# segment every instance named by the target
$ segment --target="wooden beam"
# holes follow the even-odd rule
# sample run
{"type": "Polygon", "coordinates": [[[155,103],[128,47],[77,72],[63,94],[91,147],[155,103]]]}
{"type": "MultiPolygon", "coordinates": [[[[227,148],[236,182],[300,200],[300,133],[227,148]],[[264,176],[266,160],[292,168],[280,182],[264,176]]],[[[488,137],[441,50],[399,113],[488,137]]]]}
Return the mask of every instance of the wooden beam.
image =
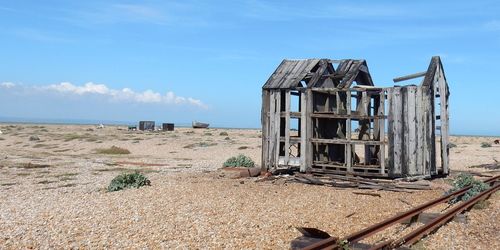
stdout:
{"type": "Polygon", "coordinates": [[[290,91],[286,89],[285,94],[285,137],[284,150],[285,156],[284,161],[284,165],[288,165],[289,161],[290,135],[290,98],[291,100],[290,91]]]}
{"type": "MultiPolygon", "coordinates": [[[[379,119],[379,134],[380,132],[379,139],[381,141],[385,143],[381,145],[380,144],[379,155],[379,162],[381,170],[381,174],[385,174],[385,146],[386,142],[385,137],[385,118],[381,119],[379,119]]],[[[380,97],[379,100],[379,110],[378,115],[380,116],[384,116],[385,114],[385,91],[381,91],[380,97]]]]}
{"type": "Polygon", "coordinates": [[[306,104],[305,108],[306,112],[306,128],[307,132],[305,136],[306,136],[306,144],[304,145],[306,148],[305,160],[306,168],[308,168],[312,166],[313,155],[312,146],[309,140],[312,138],[313,131],[312,120],[311,116],[313,108],[313,95],[312,91],[310,89],[306,90],[306,104]]]}
{"type": "MultiPolygon", "coordinates": [[[[351,142],[351,135],[352,131],[351,124],[351,117],[350,119],[351,113],[351,92],[349,89],[346,93],[346,109],[347,113],[346,126],[346,139],[351,142]]],[[[352,172],[352,162],[353,164],[352,157],[352,144],[348,143],[347,143],[345,147],[345,159],[347,170],[348,172],[352,172]]]]}
{"type": "Polygon", "coordinates": [[[279,168],[280,144],[281,146],[280,141],[281,132],[280,134],[281,128],[281,115],[280,117],[281,109],[281,90],[277,90],[275,93],[276,103],[275,124],[275,143],[276,141],[274,164],[275,168],[279,168]]]}
{"type": "Polygon", "coordinates": [[[385,142],[379,141],[358,140],[336,139],[327,139],[311,138],[311,142],[315,143],[332,144],[350,144],[369,145],[381,145],[385,144],[385,142]]]}
{"type": "Polygon", "coordinates": [[[441,128],[440,132],[441,136],[441,161],[443,174],[449,174],[449,146],[448,148],[449,142],[449,127],[448,104],[448,87],[440,64],[438,64],[438,79],[440,98],[441,108],[440,106],[441,128]]]}
{"type": "Polygon", "coordinates": [[[393,81],[396,82],[394,83],[399,82],[416,78],[425,76],[427,72],[428,71],[423,71],[425,72],[421,72],[404,76],[394,78],[393,81]]]}
{"type": "Polygon", "coordinates": [[[262,142],[261,165],[261,171],[267,171],[268,169],[268,161],[267,161],[269,153],[269,118],[270,120],[269,113],[270,106],[269,91],[267,90],[263,90],[262,93],[262,108],[261,113],[262,135],[262,142]]]}
{"type": "Polygon", "coordinates": [[[276,90],[270,90],[269,101],[270,101],[269,116],[269,135],[267,139],[269,144],[268,151],[266,161],[267,169],[270,170],[274,168],[274,162],[276,146],[276,128],[275,124],[276,120],[275,115],[276,117],[276,90]]]}
{"type": "Polygon", "coordinates": [[[402,121],[403,117],[401,87],[394,87],[391,92],[392,92],[390,107],[391,113],[392,113],[389,117],[390,121],[392,120],[390,129],[391,129],[390,133],[392,134],[392,140],[389,144],[392,149],[390,150],[392,159],[392,165],[390,169],[389,174],[394,177],[401,176],[402,172],[402,164],[403,166],[402,158],[403,140],[402,136],[403,132],[403,125],[402,121]]]}
{"type": "Polygon", "coordinates": [[[302,91],[300,99],[301,115],[300,128],[301,134],[300,155],[301,160],[300,171],[304,173],[307,169],[307,165],[306,158],[307,151],[306,150],[308,146],[307,139],[308,139],[307,134],[308,134],[307,119],[307,107],[308,103],[306,91],[302,91]]]}

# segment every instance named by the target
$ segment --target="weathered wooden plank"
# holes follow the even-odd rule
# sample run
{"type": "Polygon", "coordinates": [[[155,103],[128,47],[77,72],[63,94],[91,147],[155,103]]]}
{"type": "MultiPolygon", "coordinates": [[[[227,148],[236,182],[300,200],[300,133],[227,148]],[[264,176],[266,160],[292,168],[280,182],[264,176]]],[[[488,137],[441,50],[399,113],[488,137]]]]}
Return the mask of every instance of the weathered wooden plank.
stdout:
{"type": "Polygon", "coordinates": [[[324,113],[314,112],[314,113],[310,115],[314,118],[330,118],[345,119],[349,118],[352,120],[360,120],[373,119],[377,118],[378,119],[382,119],[387,118],[386,116],[372,115],[359,115],[355,114],[347,115],[342,115],[331,113],[324,113]]]}
{"type": "Polygon", "coordinates": [[[301,129],[300,127],[301,134],[300,155],[301,160],[300,171],[304,173],[307,169],[307,165],[306,158],[307,151],[306,150],[308,146],[307,139],[308,139],[307,134],[308,129],[307,126],[307,103],[308,105],[307,95],[305,91],[301,91],[303,92],[300,92],[301,96],[300,100],[301,104],[301,119],[300,123],[301,129]]]}
{"type": "Polygon", "coordinates": [[[276,120],[275,115],[276,117],[276,90],[270,90],[269,101],[270,101],[269,116],[269,135],[267,140],[269,145],[268,152],[266,160],[267,169],[270,170],[275,168],[274,163],[275,154],[276,146],[276,128],[275,124],[276,120]]]}
{"type": "Polygon", "coordinates": [[[262,135],[262,142],[261,165],[261,170],[263,171],[267,171],[268,169],[268,161],[267,161],[269,153],[269,122],[270,116],[269,118],[270,101],[269,97],[270,95],[268,90],[263,90],[262,93],[262,108],[261,113],[262,135]]]}
{"type": "MultiPolygon", "coordinates": [[[[385,144],[384,145],[380,145],[379,153],[379,157],[380,171],[383,175],[385,172],[385,167],[386,169],[385,162],[385,150],[386,148],[385,144]]],[[[383,90],[380,95],[379,104],[379,110],[378,115],[380,116],[384,116],[385,114],[385,91],[383,90]]],[[[385,119],[379,119],[379,131],[380,135],[379,136],[379,140],[383,142],[386,142],[385,137],[385,119]]]]}
{"type": "Polygon", "coordinates": [[[276,103],[275,124],[275,139],[276,143],[275,152],[274,165],[277,169],[279,166],[279,160],[281,143],[280,140],[281,122],[281,118],[280,114],[281,110],[281,90],[279,90],[275,92],[276,103]]]}
{"type": "Polygon", "coordinates": [[[412,79],[424,76],[426,75],[427,71],[423,71],[425,72],[421,72],[404,76],[394,78],[393,80],[395,83],[398,82],[412,79]]]}
{"type": "Polygon", "coordinates": [[[306,136],[306,144],[304,145],[306,149],[305,160],[306,168],[308,168],[312,166],[313,157],[313,153],[311,144],[309,140],[312,136],[313,132],[312,119],[310,115],[312,113],[313,105],[313,97],[312,99],[313,94],[311,90],[309,89],[307,90],[306,91],[306,104],[305,108],[306,112],[306,128],[307,132],[305,136],[306,136]]]}
{"type": "Polygon", "coordinates": [[[311,142],[315,143],[334,144],[348,144],[369,145],[381,145],[385,144],[385,142],[379,141],[373,141],[357,140],[337,139],[327,139],[311,138],[311,142]]]}
{"type": "Polygon", "coordinates": [[[290,140],[290,101],[291,97],[290,94],[290,90],[287,90],[284,92],[285,96],[285,134],[284,153],[285,153],[284,158],[284,165],[288,165],[290,154],[289,156],[290,140]]]}
{"type": "Polygon", "coordinates": [[[417,139],[416,146],[416,160],[417,172],[421,175],[431,175],[425,172],[424,161],[424,157],[425,151],[424,153],[425,133],[425,121],[424,123],[425,113],[423,99],[423,87],[418,85],[416,92],[416,103],[415,101],[416,119],[417,139]]]}
{"type": "Polygon", "coordinates": [[[352,162],[353,164],[352,156],[352,152],[353,150],[352,145],[350,142],[352,138],[351,132],[352,134],[351,121],[350,117],[351,113],[351,92],[350,90],[346,92],[347,97],[346,98],[346,109],[348,118],[346,120],[346,138],[348,142],[345,147],[345,159],[347,168],[347,172],[352,172],[352,162]]]}
{"type": "Polygon", "coordinates": [[[405,158],[406,159],[408,172],[406,174],[411,176],[418,175],[417,162],[416,158],[417,142],[417,130],[416,123],[417,125],[416,112],[416,96],[417,86],[407,86],[406,99],[406,109],[405,116],[406,114],[405,125],[405,136],[405,140],[404,142],[407,147],[405,158]]]}
{"type": "Polygon", "coordinates": [[[336,108],[335,112],[336,114],[340,114],[341,112],[341,101],[339,92],[335,92],[336,102],[336,108]]]}
{"type": "Polygon", "coordinates": [[[448,99],[448,88],[444,74],[440,64],[439,63],[437,73],[438,71],[438,80],[440,96],[440,101],[441,105],[440,109],[441,125],[441,162],[443,174],[449,174],[449,132],[448,99]]]}
{"type": "Polygon", "coordinates": [[[393,166],[391,166],[390,173],[393,177],[401,176],[402,172],[402,168],[403,164],[402,159],[403,140],[402,136],[403,132],[403,117],[402,102],[401,87],[394,87],[392,91],[392,96],[390,105],[391,107],[392,117],[390,114],[389,118],[392,119],[392,130],[389,132],[392,133],[392,139],[393,153],[392,157],[393,159],[393,166]]]}

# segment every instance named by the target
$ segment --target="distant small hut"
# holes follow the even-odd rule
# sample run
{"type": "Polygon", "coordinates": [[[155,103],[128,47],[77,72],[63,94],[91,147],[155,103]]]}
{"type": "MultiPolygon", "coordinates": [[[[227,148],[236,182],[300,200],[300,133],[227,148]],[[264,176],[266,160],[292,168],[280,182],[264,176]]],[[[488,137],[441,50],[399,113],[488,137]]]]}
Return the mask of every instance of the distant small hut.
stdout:
{"type": "Polygon", "coordinates": [[[449,173],[448,158],[449,127],[448,110],[449,89],[440,58],[436,56],[432,58],[427,71],[394,79],[395,82],[424,77],[419,85],[414,85],[387,87],[376,87],[369,72],[366,61],[349,59],[341,60],[319,59],[293,60],[283,60],[262,88],[262,168],[266,171],[275,171],[281,169],[296,169],[302,172],[322,174],[338,174],[395,178],[399,177],[420,176],[429,177],[449,173]]]}
{"type": "Polygon", "coordinates": [[[155,130],[155,122],[153,121],[140,121],[139,124],[139,130],[144,131],[148,130],[152,131],[155,130]]]}
{"type": "Polygon", "coordinates": [[[163,123],[162,126],[162,130],[165,131],[174,131],[174,123],[163,123]]]}

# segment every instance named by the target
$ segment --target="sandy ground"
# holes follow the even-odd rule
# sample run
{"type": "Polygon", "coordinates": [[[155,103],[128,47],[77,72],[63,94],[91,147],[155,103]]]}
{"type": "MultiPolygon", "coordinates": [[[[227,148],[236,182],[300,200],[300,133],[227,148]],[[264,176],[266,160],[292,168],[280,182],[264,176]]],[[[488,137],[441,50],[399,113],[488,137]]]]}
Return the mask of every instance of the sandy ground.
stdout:
{"type": "MultiPolygon", "coordinates": [[[[188,128],[178,128],[173,132],[146,132],[128,131],[123,127],[110,126],[99,130],[92,126],[0,124],[0,239],[0,249],[39,248],[144,248],[279,249],[289,248],[290,241],[301,234],[294,228],[299,226],[314,227],[324,230],[335,236],[341,237],[402,211],[414,206],[441,195],[449,187],[450,179],[432,180],[432,190],[409,193],[377,191],[382,197],[353,194],[354,189],[339,189],[278,181],[257,182],[253,179],[229,179],[221,176],[219,169],[227,158],[242,153],[260,163],[260,134],[259,130],[217,129],[196,130],[188,128]],[[151,178],[152,186],[109,193],[105,191],[112,178],[122,172],[139,170],[151,178]],[[116,146],[128,149],[132,153],[125,155],[102,155],[96,150],[116,146]],[[29,140],[35,134],[40,140],[29,140]]],[[[421,249],[499,249],[500,194],[494,194],[484,209],[474,209],[468,212],[468,224],[451,222],[420,242],[417,247],[421,249]]],[[[453,175],[461,171],[479,172],[488,175],[499,174],[487,169],[470,167],[500,160],[500,146],[480,147],[481,142],[493,142],[494,137],[452,137],[450,141],[457,146],[450,149],[450,163],[453,175]]],[[[404,230],[399,224],[369,241],[376,242],[404,230]]],[[[445,205],[435,209],[444,209],[445,205]]]]}

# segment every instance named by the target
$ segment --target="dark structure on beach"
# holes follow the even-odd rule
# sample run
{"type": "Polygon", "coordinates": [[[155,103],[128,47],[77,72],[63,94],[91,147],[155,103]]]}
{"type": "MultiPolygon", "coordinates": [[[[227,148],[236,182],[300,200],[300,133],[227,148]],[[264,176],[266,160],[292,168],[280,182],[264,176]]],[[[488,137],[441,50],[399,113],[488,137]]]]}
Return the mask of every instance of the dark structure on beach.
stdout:
{"type": "Polygon", "coordinates": [[[139,130],[143,131],[148,130],[154,130],[155,128],[155,122],[153,121],[139,121],[139,130]]]}

